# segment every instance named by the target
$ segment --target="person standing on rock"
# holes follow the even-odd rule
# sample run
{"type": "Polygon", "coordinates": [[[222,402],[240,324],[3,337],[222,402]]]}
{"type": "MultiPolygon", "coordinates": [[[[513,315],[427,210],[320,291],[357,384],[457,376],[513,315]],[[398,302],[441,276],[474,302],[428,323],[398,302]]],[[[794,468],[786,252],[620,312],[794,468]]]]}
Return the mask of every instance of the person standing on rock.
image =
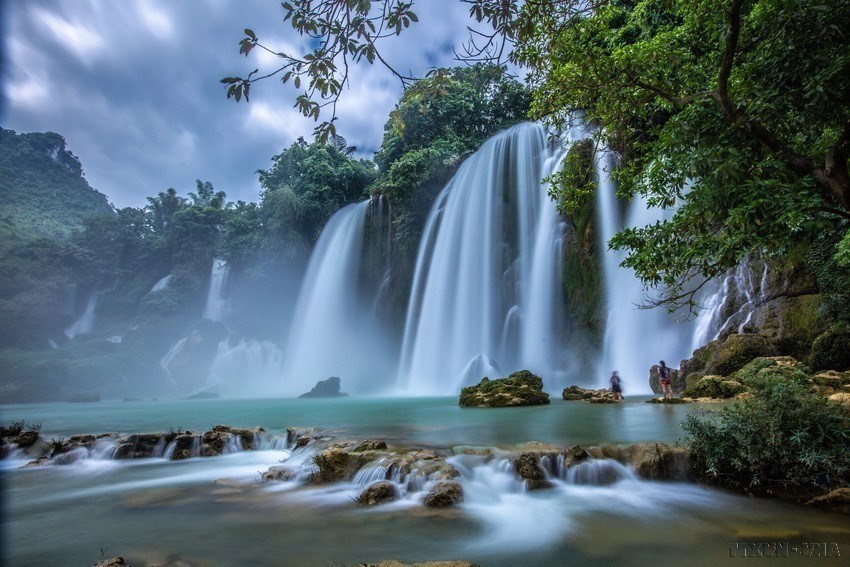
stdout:
{"type": "Polygon", "coordinates": [[[659,363],[659,382],[661,387],[663,398],[673,398],[673,393],[671,383],[671,377],[670,368],[666,366],[665,362],[662,359],[659,363]]]}
{"type": "Polygon", "coordinates": [[[611,385],[611,390],[616,401],[623,401],[621,381],[619,376],[618,371],[613,371],[612,375],[610,379],[611,385]]]}

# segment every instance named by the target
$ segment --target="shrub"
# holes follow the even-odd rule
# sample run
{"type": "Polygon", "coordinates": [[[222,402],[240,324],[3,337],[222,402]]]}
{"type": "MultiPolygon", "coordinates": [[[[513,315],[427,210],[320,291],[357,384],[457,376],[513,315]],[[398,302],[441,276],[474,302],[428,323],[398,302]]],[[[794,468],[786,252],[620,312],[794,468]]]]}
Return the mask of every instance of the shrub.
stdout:
{"type": "Polygon", "coordinates": [[[752,396],[724,408],[717,415],[689,414],[682,424],[686,434],[683,442],[690,447],[693,467],[696,475],[706,481],[730,487],[762,492],[781,490],[799,495],[823,492],[827,488],[844,485],[850,480],[850,415],[846,409],[798,382],[775,377],[760,381],[752,396]]]}

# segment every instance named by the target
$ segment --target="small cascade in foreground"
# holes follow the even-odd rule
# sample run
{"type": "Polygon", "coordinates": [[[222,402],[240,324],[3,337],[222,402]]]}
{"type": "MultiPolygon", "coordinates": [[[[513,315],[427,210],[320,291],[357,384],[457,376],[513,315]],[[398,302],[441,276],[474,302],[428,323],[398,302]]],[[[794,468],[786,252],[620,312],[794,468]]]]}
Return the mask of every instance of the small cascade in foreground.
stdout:
{"type": "Polygon", "coordinates": [[[92,293],[87,301],[85,308],[80,318],[64,331],[65,335],[70,339],[82,334],[86,334],[91,332],[93,328],[96,307],[99,298],[96,291],[92,293]]]}
{"type": "Polygon", "coordinates": [[[615,158],[608,149],[597,153],[596,163],[598,220],[600,229],[600,248],[603,252],[603,273],[605,284],[605,301],[607,317],[600,363],[597,373],[597,385],[608,388],[611,371],[618,370],[623,380],[625,394],[649,393],[648,377],[650,368],[662,360],[675,369],[681,359],[690,357],[694,322],[677,321],[677,313],[670,314],[663,305],[649,309],[639,308],[647,299],[646,290],[631,268],[621,267],[626,255],[623,251],[608,250],[608,243],[618,231],[624,228],[645,226],[664,219],[672,211],[649,207],[644,196],[634,195],[623,219],[620,214],[620,204],[616,198],[616,189],[610,174],[616,166],[615,158]]]}
{"type": "Polygon", "coordinates": [[[295,313],[288,337],[283,366],[283,384],[276,387],[285,395],[297,395],[308,391],[319,381],[335,375],[341,378],[343,390],[350,393],[374,391],[386,383],[386,377],[391,374],[394,361],[389,352],[374,312],[374,300],[377,290],[368,297],[360,291],[361,261],[366,220],[369,212],[370,200],[349,205],[337,211],[324,228],[314,249],[297,300],[295,313]]]}
{"type": "Polygon", "coordinates": [[[224,297],[224,289],[229,269],[227,263],[223,260],[214,259],[212,266],[210,284],[205,308],[203,316],[204,318],[214,322],[222,322],[224,318],[226,309],[226,301],[224,297]]]}
{"type": "Polygon", "coordinates": [[[418,252],[397,381],[401,390],[414,394],[448,394],[484,376],[469,376],[470,368],[529,369],[545,377],[554,386],[563,381],[569,364],[563,338],[564,315],[560,290],[563,227],[553,201],[547,195],[543,180],[559,167],[565,148],[549,146],[546,129],[537,124],[521,124],[493,137],[461,165],[457,173],[437,197],[428,218],[418,252]]]}

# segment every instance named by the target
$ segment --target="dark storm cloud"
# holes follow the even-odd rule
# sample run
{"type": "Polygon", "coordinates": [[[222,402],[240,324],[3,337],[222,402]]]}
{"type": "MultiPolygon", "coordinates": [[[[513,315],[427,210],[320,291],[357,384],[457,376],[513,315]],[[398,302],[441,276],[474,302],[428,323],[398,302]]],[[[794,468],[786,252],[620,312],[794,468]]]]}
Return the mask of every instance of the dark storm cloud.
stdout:
{"type": "MultiPolygon", "coordinates": [[[[174,186],[181,194],[194,189],[194,179],[209,180],[232,199],[256,200],[258,192],[255,170],[269,166],[269,158],[300,136],[309,137],[315,124],[300,116],[292,107],[295,91],[274,80],[255,86],[250,104],[227,101],[218,79],[274,64],[274,58],[252,55],[247,60],[239,56],[237,44],[247,26],[277,49],[304,52],[305,43],[282,22],[280,5],[275,0],[182,2],[163,0],[102,1],[88,0],[32,0],[5,3],[5,112],[2,126],[19,131],[55,131],[67,137],[69,148],[81,158],[89,182],[119,206],[144,204],[144,197],[174,186]]],[[[422,75],[429,67],[452,64],[452,46],[465,38],[466,10],[457,0],[418,1],[420,24],[386,47],[392,62],[398,69],[422,75]]],[[[379,147],[384,120],[401,92],[401,86],[382,68],[362,67],[352,72],[351,87],[340,104],[339,132],[367,154],[379,147]]]]}

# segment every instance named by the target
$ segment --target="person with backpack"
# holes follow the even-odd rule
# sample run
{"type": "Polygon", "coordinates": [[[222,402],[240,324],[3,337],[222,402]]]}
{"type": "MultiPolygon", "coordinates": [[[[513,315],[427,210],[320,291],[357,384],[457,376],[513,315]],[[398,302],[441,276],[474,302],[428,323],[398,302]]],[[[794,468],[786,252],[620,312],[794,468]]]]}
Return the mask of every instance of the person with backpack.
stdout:
{"type": "Polygon", "coordinates": [[[613,371],[612,375],[610,379],[611,385],[611,390],[613,394],[615,401],[622,402],[624,399],[622,395],[622,388],[621,381],[619,376],[618,371],[613,371]]]}

